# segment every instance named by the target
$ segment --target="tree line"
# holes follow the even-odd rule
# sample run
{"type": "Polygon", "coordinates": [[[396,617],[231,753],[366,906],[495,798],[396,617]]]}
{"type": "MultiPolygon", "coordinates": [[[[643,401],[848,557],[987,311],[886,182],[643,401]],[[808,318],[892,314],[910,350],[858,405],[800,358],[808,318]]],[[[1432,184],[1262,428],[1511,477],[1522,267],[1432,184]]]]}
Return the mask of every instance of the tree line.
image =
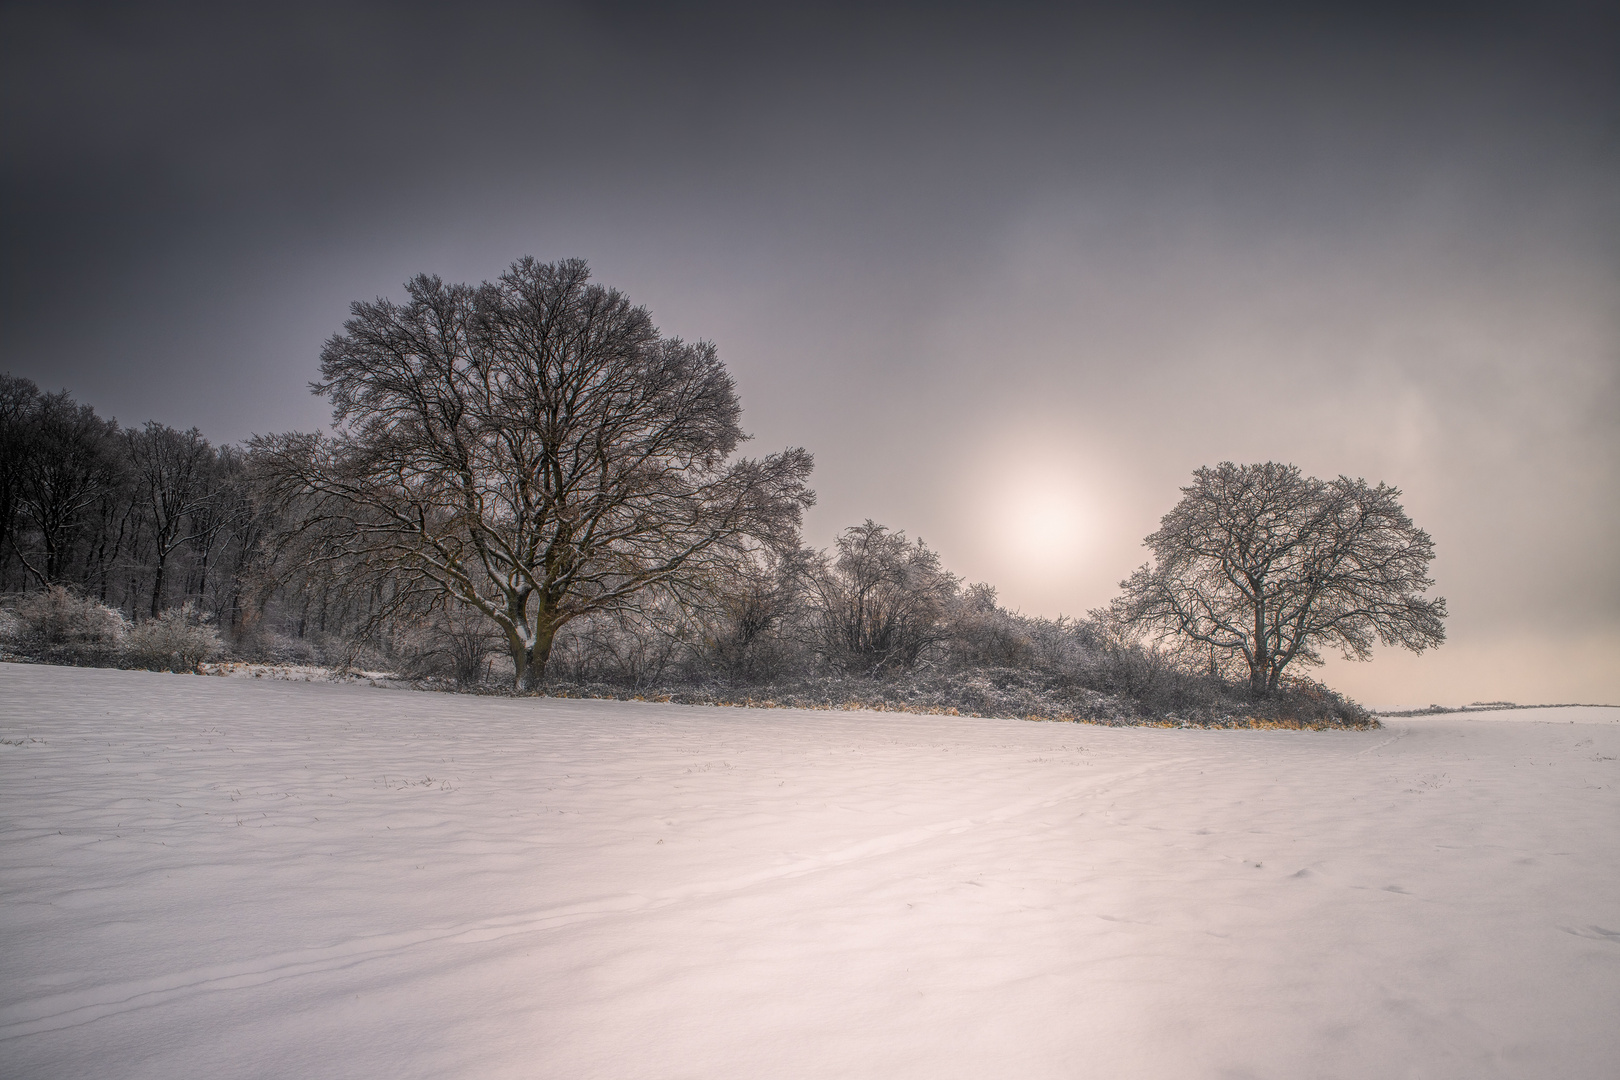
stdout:
{"type": "Polygon", "coordinates": [[[154,422],[126,430],[64,392],[46,393],[28,379],[0,373],[0,585],[7,593],[63,585],[133,615],[155,617],[168,608],[191,603],[232,629],[240,625],[262,569],[260,543],[266,532],[265,515],[256,508],[247,474],[247,455],[238,447],[212,445],[195,429],[182,431],[154,422]]]}
{"type": "Polygon", "coordinates": [[[1420,651],[1443,641],[1444,601],[1425,597],[1433,542],[1404,515],[1395,489],[1342,477],[1324,483],[1278,463],[1201,469],[1148,543],[1155,560],[1123,583],[1120,598],[1084,619],[1035,620],[1001,608],[992,585],[963,583],[926,544],[870,520],[847,529],[827,552],[808,549],[799,533],[813,460],[801,447],[748,458],[735,386],[711,344],[666,337],[624,294],[593,282],[585,262],[519,260],[497,279],[470,287],[422,274],[407,284],[405,300],[361,302],[323,348],[315,390],[333,406],[330,433],[281,432],[230,447],[154,422],[130,429],[23,378],[0,377],[0,590],[13,595],[46,591],[115,609],[137,623],[177,617],[213,625],[242,657],[379,663],[425,678],[537,688],[550,679],[641,686],[676,680],[758,685],[828,673],[874,679],[931,671],[1016,670],[1053,672],[1097,690],[1142,695],[1142,674],[1181,686],[1244,684],[1253,698],[1281,692],[1287,669],[1319,663],[1321,646],[1366,659],[1375,640],[1420,651]]]}
{"type": "MultiPolygon", "coordinates": [[[[155,422],[127,429],[62,391],[47,394],[27,378],[0,374],[0,590],[14,596],[56,587],[117,610],[135,623],[181,608],[213,626],[245,657],[333,660],[362,651],[472,683],[491,674],[491,655],[506,652],[508,677],[522,681],[519,660],[534,666],[532,645],[512,656],[512,596],[529,584],[521,570],[475,579],[468,565],[480,545],[460,542],[465,520],[443,522],[426,541],[465,590],[458,596],[400,550],[398,513],[376,526],[363,502],[294,482],[316,454],[316,437],[296,434],[259,439],[246,447],[213,445],[195,429],[183,431],[155,422]],[[475,602],[492,591],[502,600],[493,615],[475,602]]],[[[989,586],[964,587],[927,545],[870,521],[847,530],[828,554],[806,550],[791,511],[810,499],[795,483],[808,471],[808,456],[791,455],[779,465],[733,469],[728,490],[710,479],[703,498],[726,494],[721,507],[686,508],[694,493],[661,491],[647,475],[624,487],[630,521],[607,528],[592,521],[608,517],[602,492],[576,518],[564,498],[553,498],[551,512],[567,528],[585,531],[551,586],[548,611],[563,609],[540,656],[572,678],[642,681],[670,675],[719,677],[739,683],[773,679],[808,665],[873,676],[910,670],[949,643],[969,650],[965,621],[999,611],[989,586]],[[786,506],[749,504],[750,490],[771,479],[788,473],[786,506]],[[678,522],[658,521],[642,504],[653,497],[681,508],[678,522]],[[635,563],[608,543],[626,538],[646,561],[635,563]]],[[[480,538],[491,567],[517,561],[525,537],[516,522],[517,538],[480,538]]],[[[432,529],[425,511],[402,527],[432,529]]],[[[495,534],[506,522],[497,516],[477,525],[495,534]]]]}
{"type": "MultiPolygon", "coordinates": [[[[419,504],[445,498],[437,487],[418,494],[414,519],[341,472],[315,436],[291,434],[258,439],[244,447],[212,444],[195,429],[183,431],[155,422],[127,429],[64,392],[44,393],[29,379],[0,374],[0,589],[14,597],[55,587],[117,610],[135,624],[177,610],[214,627],[242,657],[343,662],[360,656],[470,685],[501,671],[518,683],[535,665],[533,645],[513,632],[515,595],[533,585],[520,564],[525,525],[507,518],[434,520],[419,504]],[[412,529],[440,561],[419,568],[398,534],[412,529]],[[331,475],[347,476],[355,494],[323,488],[331,475]],[[493,592],[493,613],[477,602],[493,592]]],[[[608,495],[594,491],[583,512],[571,515],[567,488],[548,508],[561,527],[586,533],[564,561],[537,620],[560,609],[539,661],[571,680],[646,684],[666,678],[717,678],[737,685],[766,682],[813,668],[876,677],[935,663],[1018,663],[1026,646],[1014,645],[990,585],[964,585],[926,544],[871,521],[849,528],[827,553],[806,549],[793,511],[811,498],[799,485],[809,456],[795,453],[762,468],[750,462],[728,474],[729,489],[709,477],[700,497],[726,496],[719,508],[687,506],[692,489],[670,495],[645,475],[622,487],[630,521],[606,527],[608,495]],[[681,509],[676,524],[658,520],[641,504],[654,497],[681,509]],[[757,489],[773,481],[779,502],[760,505],[757,489]],[[641,563],[608,545],[626,537],[641,563]]],[[[471,485],[496,475],[468,469],[460,477],[471,485]]],[[[712,353],[699,358],[708,378],[715,372],[712,353]]],[[[604,440],[593,433],[590,452],[601,455],[604,440]]],[[[725,449],[737,436],[719,425],[725,449]]]]}

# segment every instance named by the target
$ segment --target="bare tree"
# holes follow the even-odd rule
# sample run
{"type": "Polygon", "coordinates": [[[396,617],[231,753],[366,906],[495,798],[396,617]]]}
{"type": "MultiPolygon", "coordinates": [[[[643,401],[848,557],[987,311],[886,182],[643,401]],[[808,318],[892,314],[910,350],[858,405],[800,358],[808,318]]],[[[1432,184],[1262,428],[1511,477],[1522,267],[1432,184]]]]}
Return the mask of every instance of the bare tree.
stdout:
{"type": "Polygon", "coordinates": [[[15,546],[14,529],[28,466],[34,450],[33,420],[38,408],[40,395],[37,385],[30,380],[7,373],[0,373],[0,559],[8,558],[11,551],[21,549],[15,546]]]}
{"type": "Polygon", "coordinates": [[[224,540],[223,558],[216,561],[218,586],[222,593],[217,602],[216,614],[222,625],[235,633],[246,615],[256,619],[268,601],[268,591],[275,589],[274,578],[265,565],[276,554],[266,542],[278,521],[277,508],[273,502],[262,497],[264,484],[250,455],[236,448],[226,448],[221,451],[223,480],[210,506],[223,516],[227,523],[222,533],[224,540]]]}
{"type": "Polygon", "coordinates": [[[850,527],[836,542],[837,557],[824,561],[812,578],[822,621],[823,648],[832,661],[868,674],[913,668],[926,649],[944,640],[948,630],[946,619],[958,587],[958,580],[942,568],[939,557],[920,540],[910,543],[903,532],[893,532],[869,519],[860,526],[850,527]]]}
{"type": "Polygon", "coordinates": [[[22,517],[39,535],[42,550],[32,559],[12,540],[25,569],[42,587],[60,582],[67,578],[76,545],[91,510],[115,481],[120,464],[114,447],[116,423],[99,418],[90,406],[76,403],[65,391],[39,397],[23,432],[25,446],[20,450],[18,506],[22,517]]]}
{"type": "Polygon", "coordinates": [[[222,446],[213,449],[202,475],[202,497],[195,500],[190,512],[189,544],[192,550],[192,565],[185,592],[208,605],[216,619],[224,613],[228,600],[217,596],[214,603],[208,604],[211,563],[220,553],[221,541],[247,524],[249,508],[246,498],[246,477],[245,454],[234,446],[222,446]]]}
{"type": "Polygon", "coordinates": [[[805,592],[814,559],[811,553],[799,546],[780,550],[759,546],[740,553],[700,591],[690,605],[699,626],[698,651],[700,661],[735,685],[768,681],[782,673],[802,651],[799,632],[806,611],[805,592]]]}
{"type": "Polygon", "coordinates": [[[592,284],[583,260],[544,264],[525,257],[498,280],[475,288],[421,275],[408,284],[408,302],[355,303],[343,330],[322,350],[322,381],[312,387],[332,400],[337,429],[331,437],[291,434],[255,439],[254,452],[279,481],[281,494],[314,499],[306,524],[326,529],[330,552],[436,592],[476,609],[499,625],[521,686],[541,680],[558,630],[581,615],[622,609],[654,585],[673,588],[748,537],[789,544],[813,495],[805,485],[812,458],[800,448],[756,460],[730,458],[743,435],[735,387],[710,344],[660,337],[647,312],[616,291],[592,284]]]}
{"type": "Polygon", "coordinates": [[[1229,462],[1196,471],[1180,502],[1145,541],[1153,551],[1157,565],[1145,565],[1124,582],[1114,611],[1130,625],[1201,646],[1206,662],[1215,670],[1223,657],[1240,658],[1254,693],[1275,692],[1289,663],[1320,664],[1317,646],[1337,647],[1347,659],[1368,659],[1375,640],[1421,652],[1444,641],[1445,600],[1421,595],[1433,583],[1426,574],[1434,546],[1428,534],[1416,528],[1398,503],[1399,490],[1341,476],[1333,482],[1304,477],[1296,466],[1273,463],[1239,466],[1229,462]]]}
{"type": "Polygon", "coordinates": [[[213,448],[195,427],[183,432],[151,420],[142,430],[125,432],[129,455],[138,479],[153,546],[154,562],[150,607],[151,618],[160,616],[170,558],[177,548],[197,541],[212,525],[204,521],[202,512],[215,492],[211,482],[215,463],[213,448]]]}

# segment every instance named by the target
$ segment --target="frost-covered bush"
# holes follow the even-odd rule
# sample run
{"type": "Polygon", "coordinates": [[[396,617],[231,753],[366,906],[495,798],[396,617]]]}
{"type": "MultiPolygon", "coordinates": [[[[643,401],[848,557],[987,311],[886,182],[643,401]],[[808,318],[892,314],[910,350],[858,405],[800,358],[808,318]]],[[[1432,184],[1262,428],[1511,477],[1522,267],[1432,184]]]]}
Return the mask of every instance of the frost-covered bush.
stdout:
{"type": "Polygon", "coordinates": [[[493,626],[479,613],[457,608],[450,611],[436,611],[416,625],[402,629],[394,635],[388,660],[390,668],[406,679],[422,681],[448,680],[463,688],[478,686],[489,676],[491,656],[501,644],[493,626]]]}
{"type": "Polygon", "coordinates": [[[53,586],[24,597],[10,608],[0,632],[5,633],[7,647],[21,656],[53,663],[87,666],[110,666],[118,662],[127,632],[128,624],[120,612],[61,586],[53,586]]]}
{"type": "Polygon", "coordinates": [[[234,652],[243,659],[272,664],[320,664],[325,660],[325,655],[318,642],[281,633],[265,627],[260,623],[241,633],[234,642],[234,652]]]}
{"type": "Polygon", "coordinates": [[[682,659],[689,655],[693,627],[676,605],[651,605],[636,612],[600,613],[575,620],[556,636],[547,675],[577,682],[606,682],[632,687],[646,687],[668,679],[682,659]]]}
{"type": "Polygon", "coordinates": [[[695,705],[739,705],[815,709],[849,709],[1050,720],[1072,720],[1109,725],[1143,724],[1221,728],[1264,727],[1312,728],[1377,727],[1377,719],[1354,703],[1320,686],[1293,686],[1258,700],[1247,693],[1247,684],[1187,683],[1153,700],[1103,693],[1028,669],[990,668],[969,671],[911,672],[888,677],[854,676],[816,676],[751,687],[680,684],[635,688],[609,682],[549,681],[543,693],[559,697],[590,697],[666,701],[695,705]]]}
{"type": "Polygon", "coordinates": [[[862,525],[848,529],[836,540],[836,557],[824,560],[809,577],[814,607],[818,610],[822,653],[830,665],[843,673],[872,675],[912,670],[930,651],[951,638],[950,616],[958,595],[959,579],[944,570],[939,556],[920,540],[909,542],[904,532],[893,532],[869,519],[862,525]]]}
{"type": "Polygon", "coordinates": [[[224,652],[224,646],[216,630],[200,618],[191,604],[183,608],[167,610],[157,618],[139,624],[129,629],[126,635],[124,657],[127,666],[156,671],[195,672],[201,663],[216,658],[224,652]]]}

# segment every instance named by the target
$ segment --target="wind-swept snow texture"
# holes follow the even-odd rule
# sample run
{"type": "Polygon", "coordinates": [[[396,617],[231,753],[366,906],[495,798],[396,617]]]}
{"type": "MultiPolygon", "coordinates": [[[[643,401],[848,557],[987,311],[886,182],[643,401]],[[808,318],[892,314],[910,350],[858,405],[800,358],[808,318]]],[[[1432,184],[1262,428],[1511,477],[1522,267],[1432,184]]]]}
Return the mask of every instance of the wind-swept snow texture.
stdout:
{"type": "Polygon", "coordinates": [[[1620,713],[1600,709],[1391,721],[1383,731],[1319,733],[1126,729],[943,717],[452,696],[376,689],[1,664],[0,669],[0,949],[0,1073],[9,1078],[496,1077],[975,1077],[1615,1077],[1620,1051],[1620,713]]]}

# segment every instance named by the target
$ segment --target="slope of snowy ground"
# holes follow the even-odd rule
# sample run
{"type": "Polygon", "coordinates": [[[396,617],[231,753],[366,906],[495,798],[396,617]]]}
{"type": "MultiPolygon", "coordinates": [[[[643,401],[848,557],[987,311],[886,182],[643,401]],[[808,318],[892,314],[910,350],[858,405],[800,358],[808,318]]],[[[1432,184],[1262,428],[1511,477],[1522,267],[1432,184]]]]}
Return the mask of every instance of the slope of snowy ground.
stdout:
{"type": "Polygon", "coordinates": [[[486,699],[353,687],[0,664],[0,1072],[9,1077],[1364,1077],[1610,1077],[1620,1056],[1620,738],[1615,710],[1554,710],[1542,723],[1477,714],[1390,722],[1384,731],[1316,733],[1126,729],[885,714],[708,709],[620,702],[486,699]]]}

